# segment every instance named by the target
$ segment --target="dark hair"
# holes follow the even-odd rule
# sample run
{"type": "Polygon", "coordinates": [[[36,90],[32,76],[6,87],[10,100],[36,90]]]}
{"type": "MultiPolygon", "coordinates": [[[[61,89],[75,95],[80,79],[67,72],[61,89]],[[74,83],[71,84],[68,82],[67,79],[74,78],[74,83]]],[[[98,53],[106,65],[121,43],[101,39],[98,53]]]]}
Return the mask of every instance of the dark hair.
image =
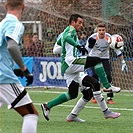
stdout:
{"type": "Polygon", "coordinates": [[[32,36],[37,35],[39,34],[35,32],[35,34],[34,32],[32,36]]]}
{"type": "Polygon", "coordinates": [[[83,20],[83,17],[81,15],[77,14],[73,14],[70,16],[69,23],[70,25],[72,21],[75,21],[76,22],[78,18],[82,18],[83,20]]]}
{"type": "Polygon", "coordinates": [[[103,23],[99,23],[97,26],[97,28],[101,27],[105,27],[106,29],[106,25],[103,23]]]}
{"type": "Polygon", "coordinates": [[[83,30],[82,34],[86,35],[88,34],[84,31],[83,30]]]}

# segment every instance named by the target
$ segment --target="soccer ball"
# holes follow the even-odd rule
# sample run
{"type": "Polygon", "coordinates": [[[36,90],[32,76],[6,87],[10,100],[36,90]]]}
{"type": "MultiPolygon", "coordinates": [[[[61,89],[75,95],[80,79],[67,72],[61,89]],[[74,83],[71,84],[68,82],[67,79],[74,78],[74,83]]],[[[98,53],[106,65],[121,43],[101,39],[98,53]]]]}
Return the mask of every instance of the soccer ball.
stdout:
{"type": "Polygon", "coordinates": [[[124,44],[123,38],[119,35],[117,34],[115,34],[111,36],[111,39],[110,37],[108,41],[110,48],[117,50],[115,49],[120,49],[124,44]]]}

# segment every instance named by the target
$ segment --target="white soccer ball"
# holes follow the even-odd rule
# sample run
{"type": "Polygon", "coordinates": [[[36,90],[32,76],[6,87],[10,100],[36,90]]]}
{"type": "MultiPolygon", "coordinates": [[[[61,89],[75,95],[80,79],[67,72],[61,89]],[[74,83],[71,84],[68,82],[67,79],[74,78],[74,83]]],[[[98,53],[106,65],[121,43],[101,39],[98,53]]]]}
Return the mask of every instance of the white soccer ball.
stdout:
{"type": "Polygon", "coordinates": [[[119,35],[117,34],[115,34],[111,36],[111,39],[110,37],[108,41],[110,48],[117,50],[115,49],[120,49],[124,44],[123,38],[119,35]]]}

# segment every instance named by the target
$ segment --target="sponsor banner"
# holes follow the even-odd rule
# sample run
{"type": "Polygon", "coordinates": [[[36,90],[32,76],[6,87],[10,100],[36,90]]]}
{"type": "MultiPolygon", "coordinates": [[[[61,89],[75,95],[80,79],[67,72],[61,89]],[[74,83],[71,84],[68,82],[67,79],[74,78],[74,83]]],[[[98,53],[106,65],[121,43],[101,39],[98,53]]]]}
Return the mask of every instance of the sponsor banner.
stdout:
{"type": "Polygon", "coordinates": [[[55,86],[66,87],[66,82],[62,73],[61,72],[61,58],[59,57],[35,57],[33,60],[33,68],[34,80],[32,84],[34,86],[55,86]]]}

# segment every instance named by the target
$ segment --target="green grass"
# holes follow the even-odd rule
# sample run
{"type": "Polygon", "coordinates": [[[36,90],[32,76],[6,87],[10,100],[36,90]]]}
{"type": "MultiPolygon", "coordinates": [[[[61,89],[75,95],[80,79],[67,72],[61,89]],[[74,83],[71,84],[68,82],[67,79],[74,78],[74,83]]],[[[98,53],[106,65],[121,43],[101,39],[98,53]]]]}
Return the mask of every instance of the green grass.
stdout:
{"type": "MultiPolygon", "coordinates": [[[[116,119],[107,119],[109,120],[104,119],[103,115],[100,109],[97,104],[92,104],[90,101],[87,105],[86,108],[83,109],[79,116],[81,118],[86,120],[86,122],[84,123],[72,122],[70,123],[66,122],[66,117],[70,112],[76,103],[77,101],[81,96],[79,92],[79,97],[76,99],[67,102],[59,106],[57,106],[51,109],[50,117],[50,121],[46,121],[43,116],[42,113],[40,106],[41,103],[46,102],[54,98],[66,90],[48,89],[50,90],[28,90],[29,93],[39,113],[38,129],[38,133],[132,133],[133,131],[133,96],[131,92],[122,92],[118,94],[117,95],[116,93],[114,98],[115,104],[113,105],[108,105],[108,106],[111,110],[119,112],[122,114],[120,118],[116,119]],[[60,93],[55,93],[58,92],[60,93]]],[[[22,119],[14,110],[8,110],[6,106],[4,105],[0,110],[0,133],[21,133],[22,119]]],[[[104,96],[106,100],[106,96],[104,95],[104,96]]]]}

